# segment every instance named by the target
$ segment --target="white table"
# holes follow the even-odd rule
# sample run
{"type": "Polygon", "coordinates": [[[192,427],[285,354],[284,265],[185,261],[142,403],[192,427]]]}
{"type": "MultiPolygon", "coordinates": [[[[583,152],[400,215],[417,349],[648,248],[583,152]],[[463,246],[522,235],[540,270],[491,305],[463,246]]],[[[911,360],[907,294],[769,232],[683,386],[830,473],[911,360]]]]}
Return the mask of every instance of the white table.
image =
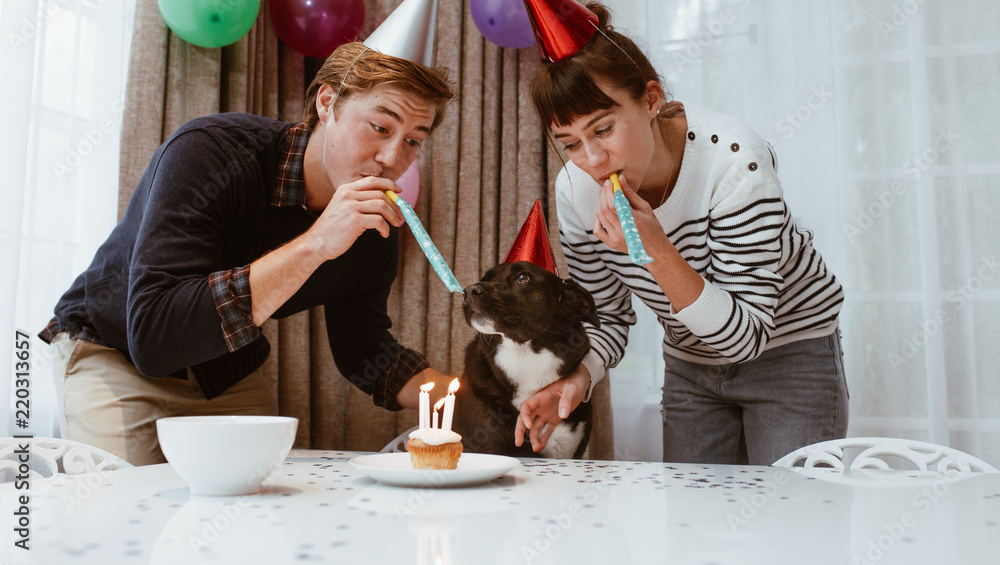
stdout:
{"type": "Polygon", "coordinates": [[[305,563],[528,564],[564,563],[709,564],[969,564],[1000,563],[1000,474],[973,474],[960,479],[932,473],[902,472],[841,473],[830,470],[795,470],[765,467],[528,459],[505,476],[482,486],[448,489],[414,489],[385,486],[370,480],[347,463],[356,453],[293,450],[281,472],[270,477],[262,494],[245,497],[194,497],[168,464],[82,477],[59,477],[34,482],[31,491],[31,551],[12,548],[16,491],[10,483],[0,486],[0,563],[80,564],[305,563]]]}

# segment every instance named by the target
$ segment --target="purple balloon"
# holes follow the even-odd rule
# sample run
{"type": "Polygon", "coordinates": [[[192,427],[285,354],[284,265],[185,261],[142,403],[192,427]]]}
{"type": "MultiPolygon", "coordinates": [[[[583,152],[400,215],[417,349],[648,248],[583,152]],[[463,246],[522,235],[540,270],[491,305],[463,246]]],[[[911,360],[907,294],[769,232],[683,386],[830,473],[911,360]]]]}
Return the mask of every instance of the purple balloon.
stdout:
{"type": "Polygon", "coordinates": [[[470,0],[471,13],[475,24],[484,37],[490,41],[502,47],[520,49],[534,44],[535,38],[523,0],[470,0]]]}

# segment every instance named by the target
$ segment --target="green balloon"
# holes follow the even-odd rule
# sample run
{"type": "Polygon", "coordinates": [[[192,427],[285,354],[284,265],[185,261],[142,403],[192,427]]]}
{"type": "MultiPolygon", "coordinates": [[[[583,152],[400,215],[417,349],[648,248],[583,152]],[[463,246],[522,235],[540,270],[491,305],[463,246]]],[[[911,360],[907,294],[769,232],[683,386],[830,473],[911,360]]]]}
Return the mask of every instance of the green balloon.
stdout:
{"type": "Polygon", "coordinates": [[[197,46],[209,48],[220,47],[234,43],[244,36],[255,23],[260,7],[260,0],[158,0],[158,5],[162,16],[168,27],[178,36],[188,42],[197,46]]]}

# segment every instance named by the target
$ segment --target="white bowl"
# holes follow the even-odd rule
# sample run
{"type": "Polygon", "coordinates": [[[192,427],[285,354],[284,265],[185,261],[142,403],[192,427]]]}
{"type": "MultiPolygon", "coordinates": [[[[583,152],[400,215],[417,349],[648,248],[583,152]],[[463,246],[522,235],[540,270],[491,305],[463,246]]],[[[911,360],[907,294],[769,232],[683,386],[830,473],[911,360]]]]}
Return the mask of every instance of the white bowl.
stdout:
{"type": "Polygon", "coordinates": [[[179,475],[188,482],[191,494],[223,496],[251,494],[259,491],[261,483],[274,471],[279,468],[292,447],[295,438],[298,420],[291,417],[267,416],[192,416],[163,418],[156,421],[160,446],[167,460],[179,475]]]}

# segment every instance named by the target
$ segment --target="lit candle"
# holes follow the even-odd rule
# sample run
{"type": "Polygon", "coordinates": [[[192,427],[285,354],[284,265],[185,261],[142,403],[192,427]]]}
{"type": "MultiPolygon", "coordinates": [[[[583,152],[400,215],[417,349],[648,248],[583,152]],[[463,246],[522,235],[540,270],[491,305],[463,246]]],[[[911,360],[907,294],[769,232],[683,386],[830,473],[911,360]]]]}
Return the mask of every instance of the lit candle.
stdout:
{"type": "Polygon", "coordinates": [[[431,428],[438,428],[438,411],[445,403],[445,398],[441,398],[434,406],[432,418],[432,423],[431,428]]]}
{"type": "Polygon", "coordinates": [[[454,393],[459,389],[459,381],[456,377],[449,386],[447,395],[445,397],[444,412],[442,424],[442,429],[450,431],[452,426],[455,398],[454,393]]]}
{"type": "Polygon", "coordinates": [[[433,389],[435,382],[430,382],[420,386],[419,401],[419,428],[422,429],[429,427],[430,423],[430,416],[429,391],[433,389]]]}

